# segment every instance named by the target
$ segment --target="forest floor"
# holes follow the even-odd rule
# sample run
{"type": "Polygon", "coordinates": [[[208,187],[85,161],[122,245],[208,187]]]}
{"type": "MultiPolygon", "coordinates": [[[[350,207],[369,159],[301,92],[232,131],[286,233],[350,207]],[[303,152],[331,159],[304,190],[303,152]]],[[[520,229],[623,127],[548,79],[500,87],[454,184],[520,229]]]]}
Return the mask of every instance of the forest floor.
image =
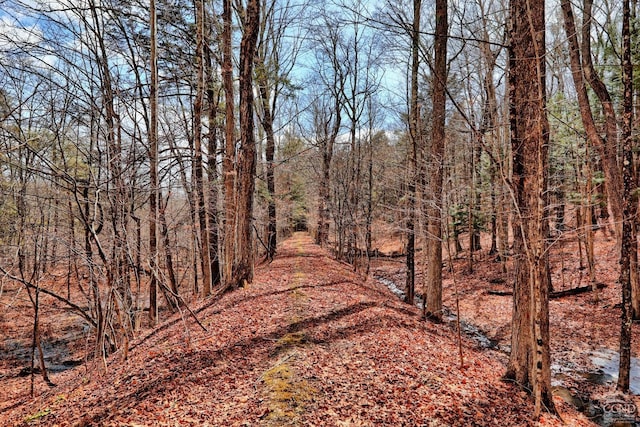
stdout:
{"type": "MultiPolygon", "coordinates": [[[[192,306],[206,332],[187,315],[175,315],[153,329],[145,330],[130,344],[128,354],[115,353],[105,361],[92,359],[83,366],[51,373],[51,380],[58,386],[50,388],[35,376],[36,398],[29,398],[29,376],[19,376],[27,365],[24,353],[19,350],[28,336],[17,339],[12,333],[29,325],[28,309],[19,316],[6,315],[0,319],[2,331],[0,367],[0,425],[101,425],[318,426],[563,425],[559,418],[545,414],[540,422],[532,423],[533,407],[529,396],[512,384],[501,381],[506,359],[504,351],[483,349],[476,340],[463,336],[462,345],[464,364],[461,368],[455,327],[422,321],[419,308],[405,304],[377,280],[366,280],[313,243],[308,235],[298,233],[281,244],[274,262],[257,267],[253,285],[192,306]]],[[[588,303],[590,296],[571,297],[552,303],[552,333],[557,333],[559,323],[569,323],[562,335],[554,335],[553,348],[556,359],[572,348],[587,331],[591,334],[584,346],[615,348],[615,338],[597,342],[604,328],[614,337],[619,324],[614,309],[598,309],[605,300],[605,294],[598,305],[588,303]],[[583,310],[610,312],[610,317],[580,316],[583,310]]],[[[487,336],[498,341],[500,347],[507,343],[509,296],[485,296],[488,276],[479,266],[473,275],[459,277],[462,318],[473,320],[487,336]]],[[[83,335],[76,322],[61,309],[44,312],[45,326],[44,343],[63,339],[65,333],[83,335]]],[[[567,425],[592,425],[585,416],[559,398],[554,399],[567,425]]],[[[72,365],[90,345],[78,339],[59,356],[61,367],[72,365]]],[[[18,289],[4,289],[0,301],[5,307],[16,306],[21,299],[18,289]]],[[[376,274],[400,274],[401,265],[376,265],[376,274]]],[[[446,285],[446,303],[452,307],[452,286],[446,285]]],[[[602,294],[613,291],[610,285],[602,294]]]]}
{"type": "MultiPolygon", "coordinates": [[[[594,255],[595,261],[595,283],[605,287],[596,292],[588,292],[550,299],[550,325],[552,360],[552,381],[554,392],[573,403],[592,416],[600,411],[593,406],[602,406],[603,402],[620,400],[615,390],[618,368],[621,290],[618,281],[618,252],[610,232],[603,228],[595,233],[594,255]]],[[[454,323],[456,312],[456,296],[459,302],[460,316],[465,334],[476,342],[477,347],[484,349],[506,364],[511,342],[512,296],[490,294],[496,291],[506,294],[511,291],[514,281],[514,268],[511,260],[503,264],[485,248],[491,247],[487,236],[483,235],[482,250],[475,253],[470,263],[468,250],[452,255],[449,261],[446,249],[444,253],[443,284],[443,301],[449,322],[454,323]]],[[[557,236],[550,247],[550,265],[554,291],[562,291],[591,285],[583,246],[579,247],[575,232],[570,230],[563,236],[557,236]]],[[[403,290],[405,278],[404,258],[380,257],[372,262],[372,275],[379,280],[403,290]]],[[[623,397],[637,410],[640,406],[640,324],[633,323],[631,395],[623,397]]],[[[388,254],[399,252],[397,241],[386,242],[388,254]]],[[[422,284],[421,268],[417,268],[416,283],[422,284]]],[[[594,416],[603,425],[609,424],[601,416],[594,416]]],[[[417,264],[423,261],[419,253],[417,264]]],[[[467,248],[468,242],[462,241],[463,246],[467,248]]],[[[416,304],[422,307],[418,297],[416,304]]]]}

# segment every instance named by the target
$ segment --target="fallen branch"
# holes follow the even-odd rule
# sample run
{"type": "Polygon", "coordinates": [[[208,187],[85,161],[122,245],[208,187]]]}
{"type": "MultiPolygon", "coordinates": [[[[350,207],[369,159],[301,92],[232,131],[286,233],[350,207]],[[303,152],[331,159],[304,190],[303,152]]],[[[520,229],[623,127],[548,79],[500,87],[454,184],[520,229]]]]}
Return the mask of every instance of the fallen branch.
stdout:
{"type": "MultiPolygon", "coordinates": [[[[559,298],[567,296],[580,294],[589,292],[593,290],[593,286],[589,285],[589,286],[578,287],[560,291],[552,292],[550,294],[550,298],[559,298]]],[[[604,289],[607,285],[603,283],[599,283],[596,285],[598,289],[604,289]]]]}
{"type": "Polygon", "coordinates": [[[488,289],[487,294],[491,295],[502,296],[508,296],[513,295],[513,291],[507,291],[493,290],[489,290],[488,289]]]}
{"type": "MultiPolygon", "coordinates": [[[[551,292],[549,296],[551,299],[560,298],[567,296],[576,295],[589,292],[593,290],[593,286],[581,286],[583,287],[578,287],[560,291],[551,292]]],[[[488,290],[487,294],[491,295],[504,296],[508,296],[513,295],[513,291],[488,290]]],[[[603,283],[598,283],[596,288],[602,289],[608,286],[603,283]]]]}

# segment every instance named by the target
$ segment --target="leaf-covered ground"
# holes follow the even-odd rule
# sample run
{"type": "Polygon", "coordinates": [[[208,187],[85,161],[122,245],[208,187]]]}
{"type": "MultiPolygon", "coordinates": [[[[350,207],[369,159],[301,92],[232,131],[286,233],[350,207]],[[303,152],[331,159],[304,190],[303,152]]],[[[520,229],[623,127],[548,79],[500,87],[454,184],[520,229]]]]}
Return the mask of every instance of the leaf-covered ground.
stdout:
{"type": "MultiPolygon", "coordinates": [[[[603,401],[618,400],[621,396],[616,392],[617,352],[619,347],[621,290],[618,282],[619,254],[611,233],[604,227],[595,232],[595,281],[607,287],[597,291],[550,299],[550,324],[553,378],[552,383],[559,394],[565,396],[569,394],[586,405],[592,402],[600,405],[603,401]]],[[[483,235],[482,250],[475,253],[469,270],[468,250],[452,256],[450,261],[445,253],[445,267],[443,271],[444,305],[455,314],[456,293],[459,299],[460,317],[473,327],[473,332],[479,332],[494,348],[491,352],[494,357],[506,359],[510,348],[512,297],[508,295],[492,295],[489,290],[508,292],[513,287],[515,270],[512,259],[507,259],[505,271],[495,255],[489,255],[490,241],[488,235],[483,235]]],[[[551,273],[555,291],[591,286],[584,247],[580,247],[575,230],[569,229],[562,235],[556,236],[550,248],[551,273]]],[[[372,270],[375,277],[383,277],[396,283],[404,283],[405,271],[403,258],[382,257],[374,261],[372,270]]],[[[640,359],[640,323],[633,324],[632,354],[634,361],[632,387],[640,390],[640,359]]],[[[623,400],[631,401],[640,409],[640,395],[626,395],[623,400]]],[[[391,240],[388,244],[389,252],[398,251],[391,240]]],[[[423,283],[420,268],[416,283],[423,283]]],[[[464,249],[468,248],[468,239],[462,242],[464,249]]]]}
{"type": "MultiPolygon", "coordinates": [[[[333,260],[305,234],[297,234],[279,247],[277,258],[270,264],[258,267],[253,285],[205,302],[195,311],[208,331],[201,330],[189,316],[175,316],[132,342],[127,361],[121,353],[108,358],[106,368],[98,362],[53,376],[59,386],[42,393],[33,401],[25,394],[11,397],[17,402],[0,412],[0,425],[87,425],[310,426],[365,426],[530,425],[533,409],[529,397],[511,384],[499,381],[504,369],[503,360],[481,350],[472,341],[463,341],[464,366],[461,370],[455,332],[446,325],[435,325],[421,321],[418,309],[405,304],[376,281],[365,281],[345,265],[333,260]]],[[[581,415],[558,401],[564,419],[571,425],[590,425],[581,415]]],[[[559,419],[545,414],[541,425],[562,425],[559,419]]]]}

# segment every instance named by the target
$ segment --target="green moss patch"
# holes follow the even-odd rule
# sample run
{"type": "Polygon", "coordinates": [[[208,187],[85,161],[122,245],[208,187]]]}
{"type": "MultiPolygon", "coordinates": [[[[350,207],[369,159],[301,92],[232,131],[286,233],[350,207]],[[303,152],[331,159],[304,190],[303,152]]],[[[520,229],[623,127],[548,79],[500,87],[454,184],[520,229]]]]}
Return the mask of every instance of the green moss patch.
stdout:
{"type": "Polygon", "coordinates": [[[289,362],[292,356],[291,354],[265,372],[262,377],[263,382],[268,396],[269,412],[267,419],[275,425],[296,425],[298,416],[303,412],[306,404],[312,400],[315,393],[317,392],[305,379],[299,378],[293,366],[289,362]]]}

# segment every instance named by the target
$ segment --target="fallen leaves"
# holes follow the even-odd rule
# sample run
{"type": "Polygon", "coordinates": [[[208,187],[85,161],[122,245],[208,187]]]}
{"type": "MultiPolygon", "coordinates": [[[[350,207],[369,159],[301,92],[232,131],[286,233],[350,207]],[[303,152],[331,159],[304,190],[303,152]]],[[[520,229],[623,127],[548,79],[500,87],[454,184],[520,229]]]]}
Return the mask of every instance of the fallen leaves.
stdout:
{"type": "MultiPolygon", "coordinates": [[[[107,372],[100,375],[97,367],[81,368],[65,375],[60,387],[29,403],[0,414],[1,424],[21,424],[28,415],[38,413],[38,408],[55,408],[30,423],[52,425],[196,425],[200,426],[289,425],[321,426],[508,425],[526,425],[530,423],[531,403],[512,386],[499,381],[504,368],[498,359],[475,348],[473,343],[465,342],[466,370],[459,370],[455,336],[448,327],[423,323],[418,310],[403,303],[381,285],[364,280],[344,265],[334,261],[307,236],[298,234],[278,247],[278,255],[272,263],[257,268],[253,285],[225,295],[217,301],[205,301],[197,314],[208,327],[208,333],[189,323],[190,344],[185,344],[183,323],[176,318],[169,319],[152,334],[133,342],[128,362],[124,365],[117,356],[109,360],[107,372]],[[54,401],[61,394],[66,396],[65,401],[54,401]]],[[[551,418],[547,425],[559,425],[559,421],[551,418]]]]}

